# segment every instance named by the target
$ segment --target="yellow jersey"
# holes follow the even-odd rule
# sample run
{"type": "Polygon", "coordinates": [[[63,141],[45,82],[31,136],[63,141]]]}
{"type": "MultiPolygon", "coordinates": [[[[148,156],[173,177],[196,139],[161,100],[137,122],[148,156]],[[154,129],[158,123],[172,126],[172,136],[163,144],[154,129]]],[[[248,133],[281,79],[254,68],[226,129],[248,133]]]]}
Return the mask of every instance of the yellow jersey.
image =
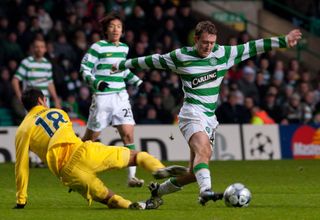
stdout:
{"type": "Polygon", "coordinates": [[[29,150],[30,150],[39,156],[42,161],[46,163],[51,171],[57,176],[59,175],[59,171],[68,160],[74,151],[83,143],[80,138],[77,137],[73,130],[71,122],[66,112],[62,110],[53,108],[48,108],[38,105],[31,109],[20,125],[17,130],[15,141],[16,151],[16,158],[15,171],[17,192],[16,196],[18,204],[25,204],[27,199],[27,190],[29,174],[29,150]]]}

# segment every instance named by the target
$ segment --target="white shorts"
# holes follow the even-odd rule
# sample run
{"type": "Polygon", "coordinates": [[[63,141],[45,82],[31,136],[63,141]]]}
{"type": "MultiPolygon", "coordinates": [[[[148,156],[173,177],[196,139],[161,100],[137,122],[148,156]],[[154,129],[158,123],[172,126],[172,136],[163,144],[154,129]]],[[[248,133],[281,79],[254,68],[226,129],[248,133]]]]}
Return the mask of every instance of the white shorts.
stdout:
{"type": "Polygon", "coordinates": [[[192,105],[184,104],[180,111],[179,116],[179,127],[181,131],[187,142],[189,142],[189,141],[193,134],[198,133],[196,132],[204,131],[208,136],[212,144],[214,144],[215,135],[218,124],[219,124],[217,120],[215,115],[211,117],[207,116],[197,109],[195,109],[192,105]]]}
{"type": "Polygon", "coordinates": [[[90,108],[90,112],[87,124],[88,129],[98,132],[102,131],[106,127],[111,125],[113,126],[125,124],[129,124],[134,125],[135,123],[132,112],[130,103],[129,101],[127,92],[120,92],[122,93],[102,94],[94,94],[92,102],[90,108]]]}

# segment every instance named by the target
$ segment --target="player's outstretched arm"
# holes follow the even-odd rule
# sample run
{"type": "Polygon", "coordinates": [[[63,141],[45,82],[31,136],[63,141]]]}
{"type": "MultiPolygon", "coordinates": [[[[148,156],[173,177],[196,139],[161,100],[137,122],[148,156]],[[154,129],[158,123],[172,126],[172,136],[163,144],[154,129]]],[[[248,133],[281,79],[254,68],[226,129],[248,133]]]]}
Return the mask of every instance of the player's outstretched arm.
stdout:
{"type": "Polygon", "coordinates": [[[291,31],[286,35],[288,47],[292,48],[293,47],[295,46],[302,37],[302,34],[300,30],[299,29],[295,29],[291,31]]]}
{"type": "Polygon", "coordinates": [[[113,65],[112,67],[112,71],[115,72],[120,71],[131,68],[150,69],[175,70],[175,65],[170,55],[173,52],[162,55],[158,54],[149,55],[147,56],[134,58],[122,61],[113,65]]]}
{"type": "Polygon", "coordinates": [[[226,57],[225,57],[228,61],[228,68],[247,59],[276,48],[290,48],[295,46],[302,36],[300,30],[296,29],[290,31],[286,36],[282,36],[266,38],[262,39],[254,40],[247,42],[248,43],[232,46],[222,46],[226,52],[226,57]]]}

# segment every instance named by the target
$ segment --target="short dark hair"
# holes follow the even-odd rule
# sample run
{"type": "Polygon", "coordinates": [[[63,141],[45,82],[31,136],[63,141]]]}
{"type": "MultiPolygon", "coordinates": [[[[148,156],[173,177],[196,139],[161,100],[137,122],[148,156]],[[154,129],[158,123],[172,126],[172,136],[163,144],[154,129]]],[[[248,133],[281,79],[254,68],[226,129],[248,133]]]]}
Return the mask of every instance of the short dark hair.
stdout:
{"type": "Polygon", "coordinates": [[[202,33],[207,33],[217,35],[217,30],[215,26],[212,22],[207,20],[208,21],[202,21],[197,24],[195,30],[195,36],[199,37],[202,33]]]}
{"type": "Polygon", "coordinates": [[[111,21],[116,20],[117,20],[121,21],[122,25],[122,30],[124,30],[124,24],[122,19],[121,16],[113,12],[109,14],[100,20],[99,19],[99,23],[100,23],[103,36],[106,37],[105,34],[109,25],[111,21]]]}
{"type": "Polygon", "coordinates": [[[33,87],[25,89],[22,94],[21,100],[26,110],[28,111],[30,110],[37,105],[38,105],[38,99],[39,97],[43,99],[44,97],[44,95],[41,90],[37,89],[33,87]]]}

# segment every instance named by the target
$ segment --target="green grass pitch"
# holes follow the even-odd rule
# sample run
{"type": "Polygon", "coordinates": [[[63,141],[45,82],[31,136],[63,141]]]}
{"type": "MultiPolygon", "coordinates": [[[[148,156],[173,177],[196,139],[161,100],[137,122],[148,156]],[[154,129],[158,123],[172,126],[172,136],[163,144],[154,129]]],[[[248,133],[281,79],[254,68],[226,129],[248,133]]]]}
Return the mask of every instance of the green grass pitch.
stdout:
{"type": "MultiPolygon", "coordinates": [[[[198,189],[195,183],[185,187],[182,191],[164,197],[164,204],[157,210],[110,210],[104,206],[95,202],[89,207],[84,199],[77,193],[68,193],[66,188],[46,168],[30,169],[29,196],[27,206],[22,210],[12,210],[15,203],[14,164],[0,164],[0,220],[35,220],[39,219],[52,220],[62,219],[73,220],[87,219],[98,220],[102,219],[127,220],[141,219],[146,220],[170,220],[181,219],[185,220],[244,219],[300,219],[320,219],[320,160],[282,160],[280,161],[222,161],[212,162],[210,166],[213,178],[214,191],[222,191],[231,183],[240,182],[245,184],[250,190],[252,194],[252,200],[248,208],[230,208],[225,206],[223,202],[209,202],[204,208],[197,203],[198,189]]],[[[100,176],[110,189],[133,201],[143,200],[150,196],[146,186],[139,188],[126,188],[126,170],[100,173],[100,176]]],[[[152,181],[152,176],[138,168],[138,175],[145,179],[146,183],[152,181]]],[[[177,162],[176,164],[186,165],[186,162],[177,162]]],[[[170,162],[165,165],[174,164],[170,162]]]]}

